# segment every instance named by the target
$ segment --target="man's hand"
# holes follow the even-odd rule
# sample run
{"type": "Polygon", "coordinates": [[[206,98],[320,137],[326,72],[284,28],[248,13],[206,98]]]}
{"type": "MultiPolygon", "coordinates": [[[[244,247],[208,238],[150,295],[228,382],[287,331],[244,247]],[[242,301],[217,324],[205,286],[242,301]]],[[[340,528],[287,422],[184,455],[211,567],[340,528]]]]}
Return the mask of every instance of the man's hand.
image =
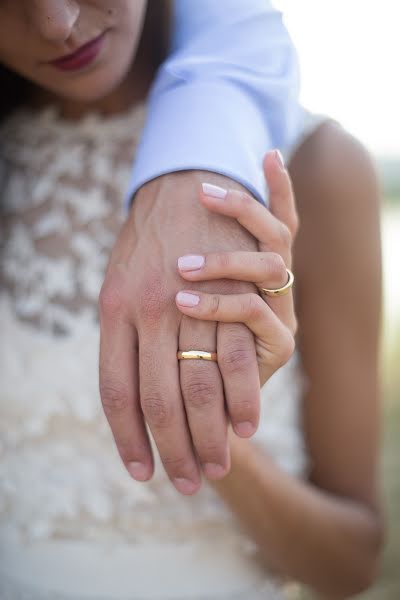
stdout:
{"type": "MultiPolygon", "coordinates": [[[[225,250],[257,250],[257,241],[234,220],[208,211],[198,202],[201,182],[207,182],[233,189],[243,189],[239,184],[223,176],[203,171],[186,171],[164,175],[151,181],[138,191],[127,220],[122,228],[111,256],[99,300],[101,332],[100,355],[100,392],[105,413],[110,425],[122,460],[133,477],[144,482],[153,475],[154,462],[145,422],[150,428],[166,471],[177,490],[184,494],[193,494],[201,485],[200,461],[206,477],[219,480],[230,470],[230,458],[227,434],[227,411],[236,433],[248,438],[256,429],[259,417],[260,387],[253,333],[242,323],[220,323],[196,320],[179,312],[175,303],[175,294],[187,285],[177,271],[178,256],[225,250]],[[197,349],[218,352],[218,363],[198,360],[178,360],[175,353],[179,350],[197,349]]],[[[253,283],[226,280],[197,282],[194,289],[223,293],[246,292],[257,290],[253,283]]]]}

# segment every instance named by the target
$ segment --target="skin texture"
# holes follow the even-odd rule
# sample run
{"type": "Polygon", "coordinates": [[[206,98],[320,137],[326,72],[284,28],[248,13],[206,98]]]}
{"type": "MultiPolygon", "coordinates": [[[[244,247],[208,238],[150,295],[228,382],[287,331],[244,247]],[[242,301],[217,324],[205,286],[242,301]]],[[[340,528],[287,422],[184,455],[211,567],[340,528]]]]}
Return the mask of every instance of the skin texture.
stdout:
{"type": "Polygon", "coordinates": [[[1,6],[0,37],[0,62],[38,86],[37,93],[42,102],[57,101],[67,116],[76,117],[88,107],[114,111],[122,108],[121,99],[126,99],[126,106],[132,105],[136,92],[135,88],[140,77],[126,76],[132,64],[140,38],[147,2],[143,0],[117,0],[112,2],[105,0],[3,0],[1,6]],[[104,46],[93,63],[78,71],[70,72],[60,71],[48,62],[71,53],[104,32],[107,32],[104,46]]]}
{"type": "MultiPolygon", "coordinates": [[[[214,322],[221,319],[220,311],[197,319],[192,308],[178,313],[175,303],[176,292],[185,288],[177,270],[178,258],[191,249],[192,253],[211,245],[213,251],[241,248],[246,250],[247,240],[239,220],[226,217],[211,199],[193,199],[192,174],[178,173],[173,176],[175,192],[173,206],[166,201],[168,190],[160,179],[150,183],[161,187],[155,196],[146,196],[146,202],[135,203],[113,251],[100,297],[101,332],[100,367],[100,382],[103,404],[123,460],[136,478],[146,480],[151,476],[154,466],[149,442],[141,415],[142,411],[154,437],[166,470],[179,492],[192,493],[202,485],[196,457],[205,465],[205,473],[211,480],[226,475],[230,465],[227,437],[227,424],[220,375],[224,378],[225,396],[232,424],[249,421],[253,426],[243,434],[246,438],[254,432],[259,416],[260,384],[288,359],[293,349],[292,333],[295,327],[291,294],[279,299],[270,299],[270,321],[263,325],[268,338],[272,320],[278,332],[265,353],[254,347],[254,335],[243,322],[245,314],[255,316],[265,305],[254,284],[219,278],[214,284],[214,296],[208,301],[221,307],[223,299],[215,293],[241,293],[242,313],[228,322],[214,322]],[[218,364],[200,361],[176,361],[177,349],[199,348],[218,351],[218,364]],[[186,412],[197,456],[193,451],[184,416],[186,412]],[[177,220],[176,214],[190,203],[191,210],[177,220]],[[173,277],[172,290],[166,282],[169,272],[173,277]],[[257,363],[263,355],[261,374],[257,363]],[[146,270],[137,269],[145,263],[146,270]]],[[[282,256],[290,263],[291,234],[288,227],[247,194],[232,191],[227,198],[228,213],[241,214],[244,223],[247,204],[261,211],[267,220],[263,250],[269,250],[270,260],[265,264],[264,287],[280,287],[287,279],[282,256]]],[[[290,182],[286,171],[282,171],[272,153],[265,162],[272,194],[280,205],[282,188],[290,191],[290,182]]],[[[286,211],[291,228],[297,227],[293,199],[286,211]]],[[[211,284],[192,281],[192,290],[210,291],[211,284]]],[[[253,241],[251,250],[258,250],[253,241]]]]}
{"type": "MultiPolygon", "coordinates": [[[[259,374],[253,333],[242,323],[221,323],[197,320],[181,313],[175,303],[175,295],[182,285],[182,279],[176,269],[178,256],[200,251],[257,250],[256,239],[235,220],[210,211],[199,203],[200,184],[204,181],[244,192],[244,188],[228,178],[206,172],[189,171],[165,175],[146,184],[137,193],[129,216],[115,244],[99,299],[101,330],[100,357],[100,394],[120,455],[130,474],[141,481],[152,477],[154,462],[145,426],[150,427],[167,473],[177,490],[184,494],[193,494],[201,486],[200,463],[209,479],[219,479],[230,470],[227,424],[229,417],[239,435],[249,436],[257,425],[259,409],[259,374]],[[177,349],[196,348],[219,352],[219,364],[200,361],[177,362],[177,349]],[[239,422],[252,424],[240,431],[239,422]]],[[[65,117],[77,118],[90,109],[112,114],[122,110],[144,96],[148,86],[148,71],[145,64],[138,65],[134,59],[140,36],[146,3],[127,0],[3,0],[0,27],[0,61],[34,84],[33,104],[57,103],[65,117]],[[93,63],[78,72],[61,72],[47,62],[71,53],[103,32],[107,32],[106,43],[93,63]]],[[[225,280],[196,283],[196,288],[213,292],[258,292],[253,282],[225,280]]],[[[284,249],[289,258],[288,236],[281,235],[272,236],[270,250],[280,253],[284,249]]],[[[285,335],[282,340],[284,348],[288,345],[285,335]]]]}
{"type": "Polygon", "coordinates": [[[381,305],[381,268],[380,264],[379,191],[374,168],[368,155],[359,143],[336,124],[327,121],[299,148],[290,165],[300,222],[294,249],[294,268],[296,276],[296,301],[298,321],[298,342],[309,385],[304,400],[304,421],[311,466],[309,481],[299,481],[282,472],[256,443],[229,435],[232,467],[230,473],[221,481],[210,483],[239,518],[255,541],[266,564],[282,574],[308,584],[324,598],[345,598],[366,589],[376,576],[383,539],[383,518],[379,495],[378,465],[379,423],[378,341],[381,305]]]}
{"type": "MultiPolygon", "coordinates": [[[[254,345],[254,335],[244,323],[230,323],[234,306],[222,317],[223,302],[215,302],[217,292],[241,293],[238,317],[251,326],[274,314],[280,325],[280,354],[272,369],[286,359],[282,350],[297,326],[286,296],[261,306],[255,285],[246,280],[245,272],[267,288],[282,283],[283,268],[278,255],[289,265],[291,237],[297,227],[295,213],[278,212],[283,200],[275,203],[275,221],[269,221],[268,237],[265,280],[259,277],[260,255],[249,265],[244,254],[226,255],[230,251],[258,251],[257,239],[248,231],[234,198],[245,198],[231,193],[230,217],[198,193],[204,181],[242,192],[242,186],[215,174],[194,171],[164,175],[141,188],[115,246],[100,297],[101,335],[100,379],[102,399],[124,463],[144,462],[137,479],[149,479],[153,467],[144,429],[143,414],[152,427],[167,472],[182,493],[192,493],[199,488],[198,455],[206,462],[220,462],[223,470],[209,473],[210,482],[254,537],[266,562],[279,572],[309,584],[325,597],[344,598],[367,587],[375,575],[382,538],[382,516],[377,485],[378,412],[379,392],[377,360],[380,307],[379,197],[375,175],[369,158],[356,141],[330,122],[320,128],[298,151],[290,166],[301,224],[295,245],[294,264],[299,331],[298,341],[305,370],[311,384],[304,399],[304,421],[312,467],[309,482],[300,482],[283,473],[250,439],[240,439],[226,423],[222,402],[227,401],[232,419],[256,419],[260,380],[270,376],[261,357],[269,355],[267,345],[254,345]],[[192,347],[219,351],[219,364],[191,361],[177,365],[175,351],[192,347]],[[207,281],[178,269],[178,257],[189,253],[206,255],[207,281]],[[207,311],[200,300],[200,312],[179,306],[177,291],[199,291],[203,298],[214,298],[207,311]],[[192,415],[189,429],[182,403],[192,415]],[[225,322],[212,321],[215,314],[225,322]],[[192,477],[192,485],[181,480],[192,477]]],[[[113,113],[132,101],[130,80],[112,79],[118,70],[99,68],[97,85],[88,86],[83,73],[72,83],[39,80],[45,72],[31,60],[37,50],[71,51],[78,32],[97,33],[88,24],[106,24],[113,14],[126,15],[133,3],[125,2],[42,0],[3,1],[2,8],[0,57],[4,62],[46,88],[42,100],[57,99],[64,111],[73,116],[96,106],[113,113]],[[16,64],[8,53],[16,38],[27,40],[23,67],[19,62],[25,46],[17,47],[16,64]]],[[[128,26],[123,55],[115,58],[127,65],[132,57],[136,22],[121,19],[121,31],[128,26]]]]}

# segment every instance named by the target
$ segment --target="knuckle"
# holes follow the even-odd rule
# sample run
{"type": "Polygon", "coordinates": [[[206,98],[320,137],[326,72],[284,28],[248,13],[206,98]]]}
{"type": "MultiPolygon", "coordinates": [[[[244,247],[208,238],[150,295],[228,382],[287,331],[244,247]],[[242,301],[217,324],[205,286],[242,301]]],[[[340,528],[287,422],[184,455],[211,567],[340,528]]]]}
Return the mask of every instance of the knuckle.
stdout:
{"type": "Polygon", "coordinates": [[[125,307],[125,299],[121,283],[112,278],[105,280],[100,290],[98,301],[99,310],[101,315],[108,317],[118,316],[121,315],[125,307]]]}
{"type": "Polygon", "coordinates": [[[280,347],[279,355],[278,360],[278,366],[280,367],[287,363],[293,353],[295,349],[295,341],[293,337],[287,329],[287,333],[282,340],[280,347]]]}
{"type": "Polygon", "coordinates": [[[201,449],[201,453],[206,455],[215,457],[216,456],[220,456],[224,451],[224,447],[217,443],[212,441],[209,441],[203,445],[201,449]]]}
{"type": "Polygon", "coordinates": [[[146,282],[141,286],[141,290],[137,297],[137,306],[138,322],[148,327],[151,327],[159,324],[160,320],[170,306],[171,302],[168,295],[168,291],[165,286],[164,279],[161,272],[154,270],[147,274],[146,282]]]}
{"type": "Polygon", "coordinates": [[[290,326],[290,330],[293,337],[295,336],[298,330],[298,320],[295,314],[293,314],[291,319],[290,326]]]}
{"type": "Polygon", "coordinates": [[[115,439],[116,445],[121,458],[124,464],[134,461],[138,461],[150,466],[151,471],[153,471],[154,465],[150,448],[145,444],[132,435],[128,437],[121,437],[120,433],[115,439]]]}
{"type": "Polygon", "coordinates": [[[119,414],[127,410],[130,404],[130,396],[126,386],[123,384],[111,379],[105,378],[100,383],[100,394],[103,407],[106,414],[110,415],[119,414]]]}
{"type": "Polygon", "coordinates": [[[249,419],[251,415],[255,415],[256,411],[257,405],[248,398],[244,398],[240,400],[231,401],[229,406],[229,410],[231,414],[235,416],[235,420],[239,422],[245,420],[249,419]]]}
{"type": "Polygon", "coordinates": [[[221,367],[225,374],[241,371],[247,371],[250,366],[254,363],[254,351],[253,353],[250,347],[231,344],[233,346],[224,351],[220,359],[221,367]]]}
{"type": "Polygon", "coordinates": [[[148,423],[158,428],[168,428],[172,423],[174,419],[174,413],[172,404],[165,402],[159,394],[146,395],[141,401],[141,405],[143,413],[148,423]]]}
{"type": "Polygon", "coordinates": [[[215,390],[210,382],[199,376],[191,376],[187,381],[183,387],[183,392],[185,399],[185,401],[189,403],[192,408],[202,408],[210,406],[215,396],[215,390]]]}
{"type": "Polygon", "coordinates": [[[237,195],[238,203],[240,209],[247,210],[247,208],[249,204],[254,202],[255,201],[252,196],[250,196],[247,192],[243,191],[238,191],[237,195]]]}
{"type": "Polygon", "coordinates": [[[292,244],[292,235],[290,230],[288,226],[283,223],[282,222],[279,228],[279,242],[282,246],[286,248],[290,248],[292,244]]]}
{"type": "Polygon", "coordinates": [[[246,296],[246,299],[243,300],[243,312],[246,319],[258,318],[262,316],[265,310],[265,301],[261,298],[259,294],[251,293],[246,296]]]}
{"type": "Polygon", "coordinates": [[[268,271],[272,281],[276,282],[283,285],[286,283],[287,276],[285,263],[281,255],[274,252],[269,253],[268,271]]]}
{"type": "Polygon", "coordinates": [[[183,456],[168,454],[170,455],[162,456],[162,461],[165,468],[170,475],[176,476],[189,471],[188,466],[188,462],[187,457],[183,456]]]}
{"type": "Polygon", "coordinates": [[[299,217],[297,213],[297,211],[293,211],[293,213],[290,220],[289,226],[291,233],[292,237],[292,241],[294,240],[298,232],[300,223],[299,222],[299,217]]]}
{"type": "Polygon", "coordinates": [[[230,267],[231,261],[229,253],[225,252],[221,252],[216,255],[216,261],[218,269],[222,271],[225,271],[230,267]]]}
{"type": "Polygon", "coordinates": [[[211,315],[217,315],[219,311],[220,303],[220,296],[217,294],[212,294],[210,298],[210,307],[209,311],[211,315]]]}
{"type": "Polygon", "coordinates": [[[200,447],[196,448],[198,454],[200,458],[201,462],[214,462],[220,464],[226,462],[225,455],[225,448],[223,445],[210,441],[209,441],[200,447]]]}

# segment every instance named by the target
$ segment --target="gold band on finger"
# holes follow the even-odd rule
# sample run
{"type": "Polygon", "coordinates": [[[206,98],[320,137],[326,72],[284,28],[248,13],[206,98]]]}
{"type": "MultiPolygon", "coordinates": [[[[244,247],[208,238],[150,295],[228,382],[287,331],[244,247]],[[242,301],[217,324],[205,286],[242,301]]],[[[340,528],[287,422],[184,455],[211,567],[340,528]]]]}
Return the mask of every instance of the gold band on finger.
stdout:
{"type": "Polygon", "coordinates": [[[210,352],[198,350],[180,351],[180,349],[177,353],[178,360],[185,359],[196,359],[212,361],[217,362],[217,352],[210,352]]]}
{"type": "Polygon", "coordinates": [[[259,287],[259,290],[264,294],[271,297],[281,296],[285,295],[289,292],[293,285],[294,281],[294,275],[290,270],[286,268],[286,271],[288,275],[288,279],[286,284],[283,287],[275,289],[270,289],[259,287]]]}

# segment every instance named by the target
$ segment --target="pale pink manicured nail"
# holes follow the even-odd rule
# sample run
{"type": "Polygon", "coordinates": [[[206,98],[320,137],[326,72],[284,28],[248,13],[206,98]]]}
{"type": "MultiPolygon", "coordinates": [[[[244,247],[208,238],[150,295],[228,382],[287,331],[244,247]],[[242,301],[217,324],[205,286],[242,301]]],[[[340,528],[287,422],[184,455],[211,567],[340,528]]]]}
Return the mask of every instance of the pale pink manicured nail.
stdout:
{"type": "Polygon", "coordinates": [[[186,255],[178,258],[178,266],[180,270],[187,271],[195,270],[199,269],[203,266],[205,261],[204,256],[198,255],[186,255]]]}
{"type": "Polygon", "coordinates": [[[223,199],[225,198],[227,194],[227,190],[218,186],[212,184],[206,183],[202,183],[202,187],[204,194],[218,199],[223,199]]]}
{"type": "Polygon", "coordinates": [[[282,155],[278,148],[274,151],[275,153],[275,157],[281,169],[284,170],[285,168],[284,160],[282,155]]]}
{"type": "Polygon", "coordinates": [[[176,298],[178,303],[182,305],[183,306],[192,307],[197,306],[200,300],[199,296],[186,292],[178,292],[176,298]]]}

